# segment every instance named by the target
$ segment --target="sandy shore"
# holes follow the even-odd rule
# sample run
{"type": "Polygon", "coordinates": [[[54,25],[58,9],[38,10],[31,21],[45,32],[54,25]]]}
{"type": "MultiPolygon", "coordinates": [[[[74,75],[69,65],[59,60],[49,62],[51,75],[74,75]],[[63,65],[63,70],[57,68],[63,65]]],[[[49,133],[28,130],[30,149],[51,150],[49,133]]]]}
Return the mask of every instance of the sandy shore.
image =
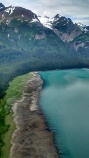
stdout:
{"type": "Polygon", "coordinates": [[[26,85],[21,99],[15,102],[13,106],[14,118],[14,120],[16,124],[16,129],[13,135],[12,140],[12,146],[10,152],[10,158],[59,158],[57,151],[53,142],[53,134],[47,130],[47,126],[45,123],[44,117],[42,115],[38,107],[39,100],[40,94],[42,87],[43,82],[38,73],[33,73],[33,77],[28,81],[26,85]]]}

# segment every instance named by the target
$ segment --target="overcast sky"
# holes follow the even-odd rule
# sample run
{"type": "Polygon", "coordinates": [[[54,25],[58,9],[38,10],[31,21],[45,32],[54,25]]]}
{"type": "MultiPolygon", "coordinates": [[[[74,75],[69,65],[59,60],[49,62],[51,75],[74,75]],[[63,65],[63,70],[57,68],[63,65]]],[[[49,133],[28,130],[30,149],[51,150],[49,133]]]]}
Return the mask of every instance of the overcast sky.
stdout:
{"type": "Polygon", "coordinates": [[[69,17],[75,22],[80,22],[84,24],[89,25],[89,0],[1,0],[1,4],[2,3],[7,6],[10,5],[18,6],[22,6],[23,7],[31,10],[37,14],[38,15],[44,16],[45,15],[53,17],[54,16],[57,14],[59,14],[63,15],[67,17],[69,17]]]}

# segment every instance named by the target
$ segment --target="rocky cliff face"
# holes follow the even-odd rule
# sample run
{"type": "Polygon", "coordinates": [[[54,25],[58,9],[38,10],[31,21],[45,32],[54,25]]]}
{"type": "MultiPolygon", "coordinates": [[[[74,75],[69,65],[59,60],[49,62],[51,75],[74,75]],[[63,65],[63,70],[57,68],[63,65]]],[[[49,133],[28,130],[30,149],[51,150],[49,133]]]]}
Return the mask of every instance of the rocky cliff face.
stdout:
{"type": "Polygon", "coordinates": [[[79,36],[82,32],[80,28],[79,28],[77,24],[74,24],[70,18],[67,18],[57,15],[54,17],[54,23],[53,21],[52,27],[55,32],[56,34],[57,32],[57,34],[64,42],[68,42],[73,40],[75,37],[79,36]]]}
{"type": "Polygon", "coordinates": [[[89,44],[89,27],[87,26],[85,26],[81,24],[74,24],[70,18],[61,17],[57,15],[53,18],[55,19],[52,25],[52,27],[55,33],[65,42],[69,43],[71,47],[71,44],[73,48],[77,51],[79,51],[79,49],[83,49],[83,51],[85,50],[86,52],[86,49],[89,49],[88,45],[89,46],[88,42],[89,44]]]}
{"type": "Polygon", "coordinates": [[[53,30],[59,38],[61,38],[62,41],[69,44],[70,46],[71,47],[76,51],[80,50],[78,49],[83,49],[83,52],[85,48],[85,52],[87,47],[89,49],[88,45],[89,39],[89,26],[85,26],[85,25],[79,23],[79,24],[74,23],[76,24],[74,24],[70,18],[67,18],[58,14],[55,17],[51,18],[50,18],[46,16],[43,18],[39,17],[39,18],[45,27],[47,27],[53,30]]]}
{"type": "MultiPolygon", "coordinates": [[[[58,14],[55,17],[51,18],[50,18],[46,16],[42,19],[39,15],[39,17],[31,11],[21,7],[12,7],[14,6],[5,7],[1,2],[0,5],[0,21],[1,25],[0,25],[2,28],[1,33],[4,29],[6,32],[8,28],[5,28],[8,27],[11,29],[12,22],[15,21],[16,21],[20,24],[19,25],[23,26],[23,23],[26,22],[31,28],[31,26],[33,27],[31,31],[32,33],[34,30],[33,24],[34,25],[37,27],[34,29],[38,31],[33,35],[34,37],[34,39],[46,39],[45,32],[44,33],[45,27],[47,30],[47,28],[51,29],[51,33],[53,36],[53,31],[65,44],[65,42],[69,43],[72,48],[76,51],[77,51],[81,48],[87,49],[85,48],[88,48],[89,49],[88,45],[89,41],[88,37],[89,35],[89,26],[84,26],[81,24],[74,24],[70,18],[67,18],[58,14]],[[41,28],[38,28],[39,27],[41,28]]],[[[16,23],[14,22],[14,24],[12,27],[15,27],[14,34],[14,36],[16,32],[17,34],[19,30],[16,26],[16,23]]],[[[8,38],[9,40],[10,35],[11,34],[7,34],[8,38]]],[[[23,35],[19,34],[18,38],[21,39],[19,38],[23,35]]],[[[31,37],[29,37],[29,40],[31,40],[31,37]]],[[[30,28],[29,29],[30,31],[30,28]]],[[[2,44],[2,41],[1,42],[2,44]]]]}

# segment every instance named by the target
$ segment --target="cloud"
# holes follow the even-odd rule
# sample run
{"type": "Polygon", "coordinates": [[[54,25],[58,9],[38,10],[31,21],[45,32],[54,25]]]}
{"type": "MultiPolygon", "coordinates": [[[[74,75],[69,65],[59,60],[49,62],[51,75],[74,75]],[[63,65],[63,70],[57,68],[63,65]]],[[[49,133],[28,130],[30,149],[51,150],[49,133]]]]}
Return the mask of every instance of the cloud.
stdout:
{"type": "Polygon", "coordinates": [[[88,16],[89,18],[89,0],[64,0],[66,1],[60,0],[33,0],[35,1],[31,0],[11,0],[13,1],[9,0],[2,0],[0,1],[6,5],[11,5],[11,4],[15,6],[21,6],[25,8],[29,9],[36,13],[36,14],[44,16],[45,15],[51,16],[52,17],[56,15],[58,13],[64,16],[69,17],[71,18],[75,21],[81,22],[89,24],[89,19],[87,19],[88,16]],[[85,19],[81,19],[82,17],[87,18],[85,19]],[[76,20],[74,20],[75,19],[76,17],[76,20]]]}

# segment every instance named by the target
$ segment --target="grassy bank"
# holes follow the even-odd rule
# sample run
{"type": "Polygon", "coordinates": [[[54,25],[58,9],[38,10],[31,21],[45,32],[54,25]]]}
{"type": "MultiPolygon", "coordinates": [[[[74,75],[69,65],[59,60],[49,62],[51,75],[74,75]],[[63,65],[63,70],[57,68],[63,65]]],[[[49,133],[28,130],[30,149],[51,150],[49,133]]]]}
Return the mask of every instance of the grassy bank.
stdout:
{"type": "Polygon", "coordinates": [[[9,85],[9,87],[6,92],[6,96],[1,100],[0,101],[0,157],[3,158],[9,158],[10,149],[11,147],[11,143],[10,141],[12,137],[13,132],[15,129],[15,124],[13,120],[13,115],[12,108],[14,101],[20,98],[22,94],[24,87],[26,83],[32,76],[32,74],[31,73],[21,76],[15,78],[9,85]]]}

